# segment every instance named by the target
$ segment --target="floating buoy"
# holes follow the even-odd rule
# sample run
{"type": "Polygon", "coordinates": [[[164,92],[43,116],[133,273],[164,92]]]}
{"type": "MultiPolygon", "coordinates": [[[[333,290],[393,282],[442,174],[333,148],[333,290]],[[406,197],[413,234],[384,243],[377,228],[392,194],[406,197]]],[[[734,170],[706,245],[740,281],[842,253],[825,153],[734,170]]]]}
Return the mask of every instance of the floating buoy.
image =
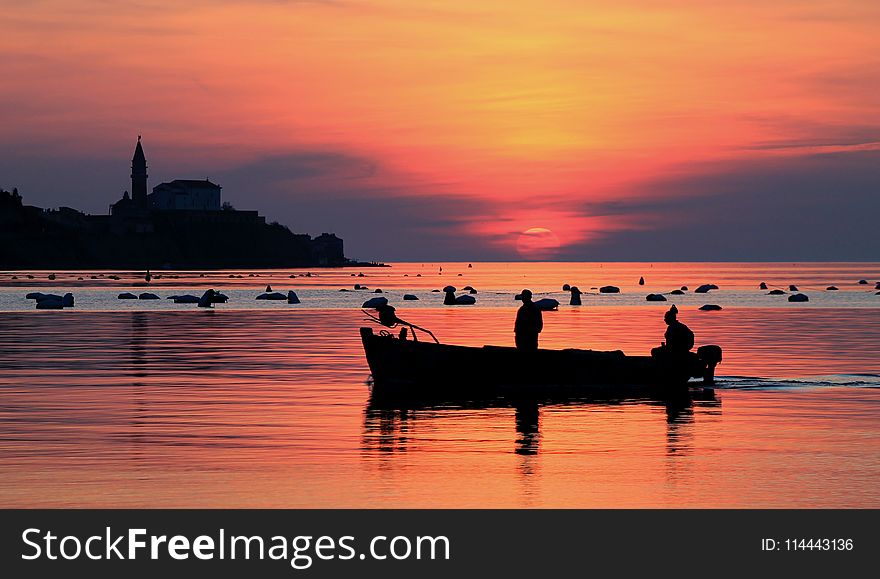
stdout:
{"type": "Polygon", "coordinates": [[[558,300],[551,298],[543,298],[534,302],[534,305],[541,311],[550,311],[557,310],[559,305],[558,300]]]}
{"type": "Polygon", "coordinates": [[[765,282],[761,282],[759,285],[759,289],[763,290],[767,290],[768,288],[766,283],[765,282]]]}
{"type": "Polygon", "coordinates": [[[562,291],[569,291],[571,290],[571,286],[567,283],[562,285],[562,291]]]}
{"type": "Polygon", "coordinates": [[[620,291],[619,287],[609,285],[607,286],[603,286],[599,288],[599,292],[602,293],[608,294],[613,293],[619,293],[620,291]]]}
{"type": "Polygon", "coordinates": [[[640,277],[639,282],[638,282],[640,286],[644,286],[645,284],[645,282],[644,277],[640,277]]]}
{"type": "Polygon", "coordinates": [[[273,292],[271,293],[264,293],[259,295],[254,299],[259,300],[285,300],[288,298],[285,294],[278,292],[273,292]]]}
{"type": "Polygon", "coordinates": [[[767,295],[784,295],[786,292],[784,290],[778,289],[774,289],[774,290],[769,291],[767,295]]]}
{"type": "Polygon", "coordinates": [[[570,287],[571,296],[570,301],[570,305],[577,306],[582,305],[581,296],[582,293],[577,286],[570,287]]]}
{"type": "Polygon", "coordinates": [[[837,287],[832,285],[833,286],[829,286],[825,289],[828,291],[837,291],[838,289],[837,287]]]}
{"type": "Polygon", "coordinates": [[[673,290],[669,293],[672,295],[683,295],[685,292],[679,289],[675,289],[677,290],[673,290]]]}
{"type": "Polygon", "coordinates": [[[858,281],[859,286],[860,285],[867,285],[868,283],[869,282],[865,279],[862,279],[858,281]]]}
{"type": "Polygon", "coordinates": [[[799,291],[796,285],[791,284],[790,286],[789,284],[789,291],[795,292],[799,291]]]}
{"type": "Polygon", "coordinates": [[[651,293],[653,294],[648,294],[646,297],[646,301],[652,301],[656,302],[667,301],[666,297],[661,294],[657,294],[651,293]]]}
{"type": "Polygon", "coordinates": [[[415,301],[420,299],[415,295],[411,294],[410,294],[404,294],[403,296],[403,300],[408,301],[415,301]]]}
{"type": "Polygon", "coordinates": [[[37,294],[39,295],[35,298],[37,302],[49,300],[62,301],[62,296],[55,294],[37,294]]]}
{"type": "Polygon", "coordinates": [[[203,308],[212,308],[214,303],[213,299],[216,293],[214,289],[207,289],[204,293],[198,302],[198,307],[203,308]]]}
{"type": "Polygon", "coordinates": [[[377,308],[388,304],[387,298],[383,297],[374,297],[367,300],[362,304],[362,308],[377,308]]]}
{"type": "Polygon", "coordinates": [[[173,303],[180,304],[189,304],[194,303],[198,304],[200,302],[200,298],[196,296],[187,294],[185,295],[174,296],[173,303]]]}
{"type": "Polygon", "coordinates": [[[808,296],[804,294],[797,293],[789,296],[788,299],[789,302],[808,302],[809,300],[808,296]]]}
{"type": "Polygon", "coordinates": [[[476,303],[476,298],[470,295],[463,295],[455,298],[455,302],[454,305],[472,305],[476,303]]]}
{"type": "Polygon", "coordinates": [[[450,285],[448,285],[443,288],[443,292],[445,292],[444,305],[456,305],[456,298],[455,294],[456,288],[450,285]]]}
{"type": "Polygon", "coordinates": [[[719,305],[713,304],[705,304],[699,308],[699,310],[704,311],[718,311],[722,309],[723,308],[719,305]]]}

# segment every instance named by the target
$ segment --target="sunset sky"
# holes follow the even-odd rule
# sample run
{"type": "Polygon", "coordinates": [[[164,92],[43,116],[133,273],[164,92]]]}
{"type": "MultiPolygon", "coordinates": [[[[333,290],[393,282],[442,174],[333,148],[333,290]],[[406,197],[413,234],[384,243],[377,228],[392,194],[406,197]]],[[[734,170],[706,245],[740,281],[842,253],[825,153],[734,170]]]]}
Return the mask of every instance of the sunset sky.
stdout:
{"type": "Polygon", "coordinates": [[[150,187],[174,178],[211,178],[238,209],[256,209],[300,232],[334,231],[344,238],[350,258],[416,261],[545,258],[580,260],[733,260],[878,259],[880,240],[880,5],[876,0],[730,0],[722,1],[432,0],[34,0],[2,3],[0,14],[0,187],[18,187],[26,203],[50,207],[66,205],[101,214],[129,187],[129,164],[137,135],[141,134],[150,169],[150,187]]]}

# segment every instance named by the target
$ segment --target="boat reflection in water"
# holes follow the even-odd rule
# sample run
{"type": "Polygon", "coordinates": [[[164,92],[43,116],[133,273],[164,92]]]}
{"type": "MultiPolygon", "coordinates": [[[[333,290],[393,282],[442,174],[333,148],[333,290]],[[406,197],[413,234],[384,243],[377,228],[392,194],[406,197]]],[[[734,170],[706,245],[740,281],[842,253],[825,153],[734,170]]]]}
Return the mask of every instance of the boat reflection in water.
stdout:
{"type": "Polygon", "coordinates": [[[661,408],[665,411],[667,455],[684,454],[687,450],[690,427],[694,422],[694,407],[702,408],[714,414],[720,414],[721,401],[712,389],[694,391],[691,396],[661,399],[641,396],[610,398],[505,398],[464,400],[458,397],[453,401],[444,401],[436,398],[430,399],[371,397],[364,411],[364,430],[362,450],[366,453],[384,455],[410,451],[411,433],[417,424],[439,423],[444,417],[465,414],[472,418],[484,412],[491,419],[500,410],[513,410],[514,443],[512,452],[525,457],[539,455],[542,436],[541,427],[542,408],[588,411],[605,410],[615,407],[625,410],[627,406],[637,405],[661,408]]]}

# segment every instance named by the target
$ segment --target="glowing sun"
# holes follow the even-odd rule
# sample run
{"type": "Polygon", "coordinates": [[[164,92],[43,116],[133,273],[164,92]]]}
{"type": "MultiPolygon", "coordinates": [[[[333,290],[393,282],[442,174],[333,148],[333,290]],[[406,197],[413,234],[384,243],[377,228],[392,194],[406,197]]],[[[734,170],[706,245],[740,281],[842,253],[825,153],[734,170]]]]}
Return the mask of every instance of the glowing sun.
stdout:
{"type": "Polygon", "coordinates": [[[517,239],[517,251],[523,259],[530,260],[543,260],[550,259],[555,256],[559,248],[559,240],[555,233],[546,228],[539,227],[535,227],[522,232],[517,239]]]}

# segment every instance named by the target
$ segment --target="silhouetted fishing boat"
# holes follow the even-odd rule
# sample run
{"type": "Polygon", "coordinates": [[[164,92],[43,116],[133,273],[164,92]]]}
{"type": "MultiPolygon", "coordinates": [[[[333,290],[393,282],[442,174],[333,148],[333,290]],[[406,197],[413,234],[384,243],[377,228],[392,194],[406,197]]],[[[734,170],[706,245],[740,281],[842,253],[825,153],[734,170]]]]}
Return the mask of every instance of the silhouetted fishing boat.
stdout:
{"type": "Polygon", "coordinates": [[[691,378],[702,378],[702,382],[692,383],[701,389],[714,384],[714,369],[721,360],[721,349],[716,346],[702,346],[696,353],[673,360],[652,356],[629,356],[620,351],[598,351],[577,349],[524,351],[511,347],[491,346],[475,347],[441,344],[430,334],[433,341],[417,341],[415,331],[417,327],[396,318],[391,328],[400,323],[405,326],[397,335],[384,329],[377,334],[369,327],[361,327],[360,332],[367,361],[371,371],[374,397],[432,397],[472,399],[511,396],[562,397],[566,396],[609,397],[643,395],[662,397],[688,395],[691,378]]]}

